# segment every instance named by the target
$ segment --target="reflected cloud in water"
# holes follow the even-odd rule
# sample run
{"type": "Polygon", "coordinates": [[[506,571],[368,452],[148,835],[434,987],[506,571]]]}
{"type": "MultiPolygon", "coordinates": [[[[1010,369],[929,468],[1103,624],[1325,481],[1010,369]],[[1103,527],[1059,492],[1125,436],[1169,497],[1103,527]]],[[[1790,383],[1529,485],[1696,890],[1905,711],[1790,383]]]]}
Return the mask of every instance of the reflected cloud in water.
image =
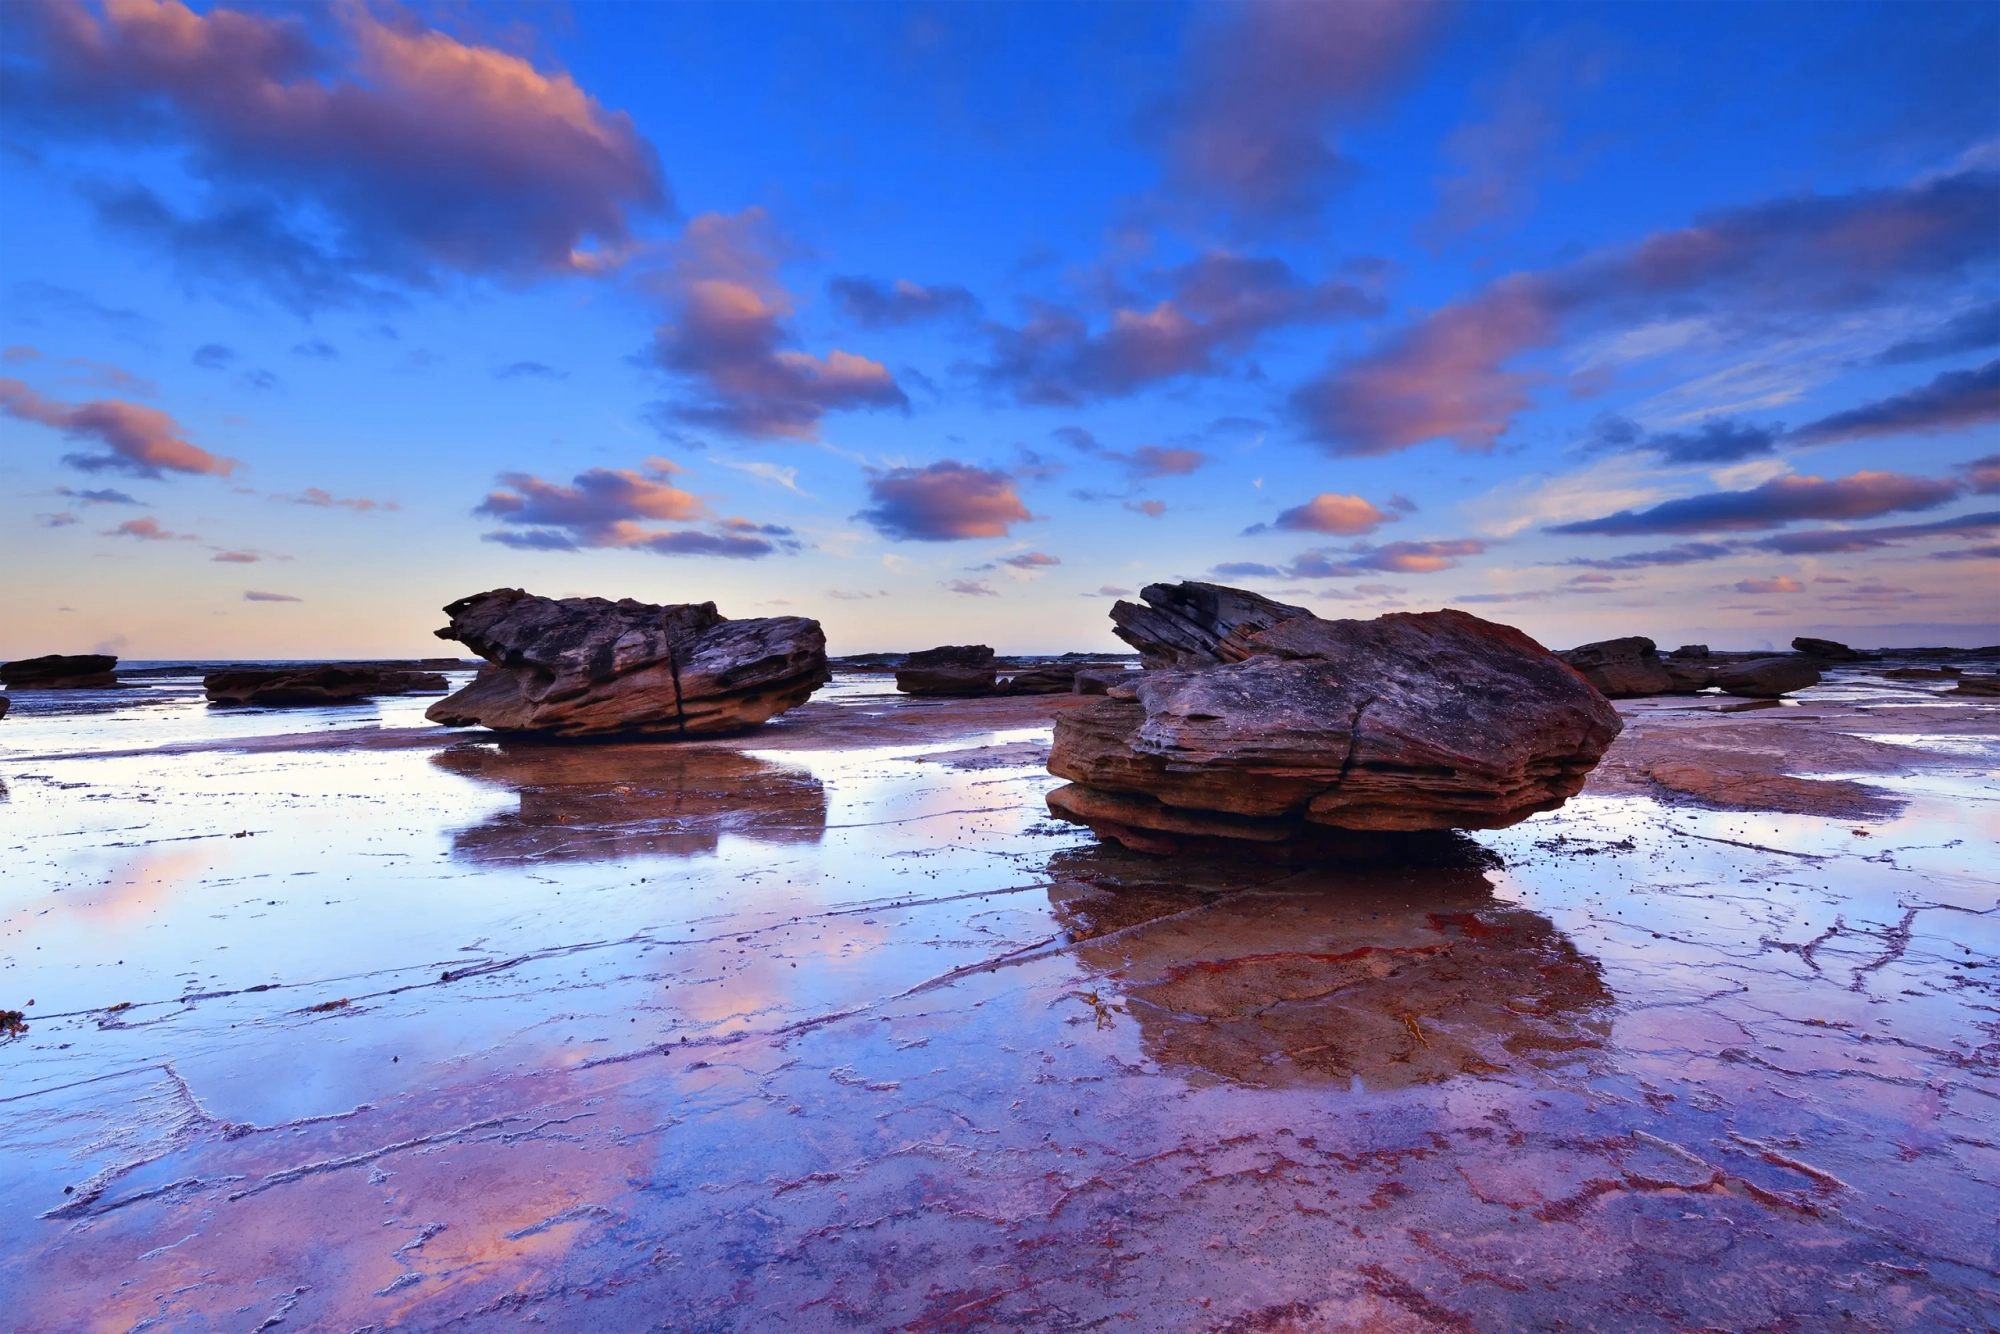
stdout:
{"type": "Polygon", "coordinates": [[[774,764],[731,750],[652,744],[568,745],[506,743],[452,748],[431,758],[434,765],[465,778],[518,791],[519,807],[452,835],[455,856],[482,863],[606,860],[648,855],[695,856],[714,852],[724,833],[772,844],[817,844],[824,836],[829,802],[822,783],[809,772],[774,764]]]}

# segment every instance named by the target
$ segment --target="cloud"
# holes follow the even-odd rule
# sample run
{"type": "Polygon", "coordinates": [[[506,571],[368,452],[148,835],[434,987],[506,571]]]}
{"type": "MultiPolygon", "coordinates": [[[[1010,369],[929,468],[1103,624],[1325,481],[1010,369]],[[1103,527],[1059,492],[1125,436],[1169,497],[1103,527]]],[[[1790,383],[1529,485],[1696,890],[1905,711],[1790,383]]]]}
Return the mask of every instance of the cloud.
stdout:
{"type": "Polygon", "coordinates": [[[276,501],[318,508],[345,508],[358,512],[383,511],[396,511],[401,507],[394,501],[381,501],[365,498],[340,498],[318,487],[309,487],[297,494],[274,494],[270,498],[276,501]]]}
{"type": "Polygon", "coordinates": [[[210,191],[206,212],[182,214],[143,186],[100,187],[96,203],[107,219],[147,232],[192,266],[243,271],[298,309],[364,294],[372,283],[432,285],[440,270],[520,281],[551,273],[589,271],[629,241],[628,212],[669,204],[655,155],[624,114],[606,111],[564,72],[545,72],[514,55],[351,4],[305,20],[218,8],[199,13],[171,0],[121,0],[98,13],[73,0],[18,7],[11,40],[26,58],[11,67],[4,94],[29,131],[121,144],[179,141],[193,173],[210,191]]]}
{"type": "Polygon", "coordinates": [[[1969,489],[1977,494],[2000,494],[2000,454],[1992,454],[1966,463],[1960,467],[1966,476],[1969,489]]]}
{"type": "Polygon", "coordinates": [[[1763,427],[1724,418],[1706,420],[1693,432],[1646,433],[1637,423],[1618,415],[1605,415],[1591,424],[1590,447],[1605,450],[1653,452],[1669,464],[1700,466],[1728,463],[1775,454],[1782,427],[1763,427]]]}
{"type": "Polygon", "coordinates": [[[972,316],[979,311],[979,301],[965,288],[954,285],[923,286],[901,279],[888,283],[869,277],[839,277],[829,282],[829,291],[844,315],[854,323],[870,329],[893,327],[937,319],[972,316]]]}
{"type": "Polygon", "coordinates": [[[945,541],[1006,536],[1014,523],[1025,522],[1032,517],[1014,489],[1014,482],[1005,472],[944,460],[924,467],[903,467],[873,472],[867,483],[873,505],[856,515],[893,540],[945,541]]]}
{"type": "Polygon", "coordinates": [[[340,358],[340,352],[335,346],[320,338],[313,338],[293,346],[290,352],[303,358],[322,360],[336,360],[340,358]]]}
{"type": "Polygon", "coordinates": [[[213,562],[240,564],[258,563],[262,558],[255,553],[235,551],[221,551],[211,558],[213,562]]]}
{"type": "Polygon", "coordinates": [[[1023,570],[1034,570],[1062,565],[1060,558],[1036,551],[1028,552],[1001,558],[998,563],[1004,565],[1023,570]]]}
{"type": "Polygon", "coordinates": [[[745,473],[762,481],[779,486],[803,497],[810,497],[812,493],[806,492],[797,485],[798,468],[762,461],[739,462],[717,457],[714,462],[728,468],[745,473]]]}
{"type": "Polygon", "coordinates": [[[1878,364],[1900,364],[1930,360],[2000,345],[2000,300],[1959,313],[1926,335],[1896,343],[1881,352],[1875,359],[1878,364]]]}
{"type": "Polygon", "coordinates": [[[482,540],[524,550],[636,549],[671,555],[713,555],[736,558],[759,558],[778,549],[768,537],[788,535],[790,530],[756,525],[742,519],[723,519],[712,525],[717,531],[648,529],[641,521],[689,522],[709,516],[703,500],[673,485],[667,478],[683,470],[665,459],[649,459],[645,471],[593,468],[575,476],[567,487],[520,472],[503,473],[499,479],[505,489],[493,492],[472,512],[497,518],[506,527],[483,535],[482,540]]]}
{"type": "Polygon", "coordinates": [[[2000,544],[1993,544],[1979,547],[1932,553],[1931,559],[1952,561],[1978,559],[2000,559],[2000,544]]]}
{"type": "Polygon", "coordinates": [[[203,369],[224,370],[237,359],[239,355],[232,349],[222,344],[210,343],[199,347],[192,355],[193,364],[203,369]]]}
{"type": "Polygon", "coordinates": [[[105,530],[102,535],[109,536],[124,536],[146,541],[184,540],[193,541],[200,539],[193,535],[176,533],[162,529],[156,520],[149,516],[126,521],[109,530],[105,530]]]}
{"type": "Polygon", "coordinates": [[[62,431],[69,439],[93,441],[105,447],[109,453],[65,455],[63,462],[84,472],[121,471],[139,477],[160,478],[164,471],[225,476],[234,470],[238,461],[207,452],[181,438],[182,429],[173,418],[156,409],[119,400],[95,400],[71,406],[38,395],[19,380],[0,377],[0,412],[62,431]]]}
{"type": "Polygon", "coordinates": [[[1155,499],[1142,501],[1126,501],[1123,506],[1126,510],[1156,519],[1161,517],[1167,512],[1167,507],[1164,502],[1155,499]]]}
{"type": "Polygon", "coordinates": [[[1217,575],[1299,579],[1350,578],[1372,573],[1428,574],[1458,567],[1463,557],[1484,553],[1487,544],[1474,538],[1428,541],[1401,541],[1378,545],[1357,543],[1345,548],[1328,548],[1302,553],[1282,569],[1265,564],[1244,562],[1218,565],[1214,571],[1217,575]]]}
{"type": "Polygon", "coordinates": [[[647,279],[669,305],[668,321],[658,328],[651,356],[661,368],[690,381],[705,397],[705,402],[666,409],[669,418],[753,437],[817,438],[819,420],[830,411],[863,408],[909,409],[908,397],[882,364],[836,349],[821,358],[788,349],[792,301],[776,278],[783,245],[762,209],[752,208],[733,216],[710,213],[694,218],[676,245],[673,265],[647,279]]]}
{"type": "Polygon", "coordinates": [[[1934,508],[1955,498],[1962,489],[1958,483],[1887,472],[1860,472],[1829,481],[1816,477],[1782,476],[1745,491],[1714,492],[1666,502],[1641,511],[1624,510],[1601,518],[1553,526],[1546,532],[1569,535],[1618,535],[1739,531],[1779,527],[1800,520],[1847,520],[1871,518],[1894,512],[1934,508]]]}
{"type": "Polygon", "coordinates": [[[1941,373],[1925,386],[1820,419],[1793,432],[1792,440],[1815,444],[1891,435],[1958,430],[2000,418],[2000,358],[1977,368],[1941,373]]]}
{"type": "Polygon", "coordinates": [[[557,380],[566,379],[568,375],[538,361],[524,360],[512,363],[495,371],[495,377],[504,380],[535,378],[557,380]]]}
{"type": "Polygon", "coordinates": [[[956,594],[970,596],[996,597],[1000,595],[982,582],[954,579],[941,585],[956,594]]]}
{"type": "Polygon", "coordinates": [[[298,603],[304,600],[298,597],[274,592],[248,590],[243,593],[243,600],[254,602],[283,603],[298,603]]]}
{"type": "MultiPolygon", "coordinates": [[[[1322,493],[1304,504],[1282,511],[1269,527],[1288,531],[1307,531],[1340,536],[1359,536],[1372,533],[1384,523],[1398,521],[1401,514],[1388,514],[1360,496],[1322,493]]],[[[1259,524],[1245,532],[1252,533],[1264,531],[1267,526],[1259,524]]]]}
{"type": "MultiPolygon", "coordinates": [[[[9,306],[21,324],[44,326],[51,317],[72,320],[89,319],[100,323],[120,337],[143,342],[152,327],[152,322],[131,309],[105,306],[87,293],[34,280],[15,283],[10,292],[9,306]]],[[[5,72],[0,68],[0,110],[7,110],[5,72]]],[[[4,19],[9,11],[0,7],[0,19],[4,19]]]]}
{"type": "Polygon", "coordinates": [[[87,505],[102,504],[110,504],[139,506],[145,503],[125,493],[111,488],[78,490],[65,487],[57,489],[57,494],[79,501],[87,505]]]}
{"type": "Polygon", "coordinates": [[[1308,435],[1333,455],[1383,455],[1433,440],[1448,440],[1465,449],[1490,449],[1550,373],[1516,366],[1521,357],[1581,333],[1642,326],[1665,317],[1746,343],[1764,343],[1786,321],[1811,324],[1944,290],[2000,253],[2000,173],[1968,169],[1901,187],[1782,199],[1713,214],[1692,226],[1653,234],[1634,245],[1598,250],[1557,268],[1508,275],[1388,336],[1374,351],[1335,367],[1296,390],[1291,404],[1308,435]]]}
{"type": "Polygon", "coordinates": [[[1572,558],[1561,563],[1570,566],[1581,566],[1601,570],[1628,570],[1660,566],[1669,567],[1712,561],[1734,554],[1743,548],[1740,542],[1707,543],[1693,542],[1662,549],[1606,558],[1572,558]]]}
{"type": "Polygon", "coordinates": [[[1091,432],[1077,427],[1062,427],[1051,433],[1081,452],[1118,464],[1126,469],[1134,481],[1154,480],[1165,477],[1189,475],[1210,461],[1208,454],[1195,448],[1142,445],[1129,452],[1110,449],[1100,444],[1091,432]]]}
{"type": "Polygon", "coordinates": [[[1805,591],[1805,585],[1797,579],[1789,576],[1776,576],[1764,578],[1745,578],[1734,585],[1735,591],[1745,594],[1770,594],[1774,593],[1791,594],[1805,591]]]}
{"type": "Polygon", "coordinates": [[[75,525],[80,520],[72,513],[66,512],[41,513],[35,516],[40,522],[42,527],[55,528],[75,525]]]}
{"type": "Polygon", "coordinates": [[[1031,317],[1018,327],[989,322],[985,327],[991,344],[988,361],[975,369],[984,382],[1028,404],[1072,405],[1129,394],[1146,386],[1182,376],[1223,374],[1222,356],[1247,351],[1265,334],[1283,326],[1324,323],[1379,313],[1380,299],[1357,285],[1336,281],[1306,283],[1281,260],[1216,252],[1145,277],[1153,304],[1115,304],[1105,325],[1094,328],[1083,312],[1048,302],[1031,302],[1031,317]]]}
{"type": "Polygon", "coordinates": [[[1081,595],[1087,597],[1129,597],[1133,595],[1133,589],[1110,585],[1103,585],[1094,593],[1088,593],[1081,595]]]}
{"type": "Polygon", "coordinates": [[[1835,554],[1870,550],[1935,536],[1983,535],[2000,529],[2000,510],[1969,514],[1930,523],[1861,529],[1816,529],[1774,535],[1754,542],[1755,547],[1788,555],[1835,554]]]}
{"type": "Polygon", "coordinates": [[[1443,8],[1426,0],[1347,0],[1337,5],[1314,0],[1268,0],[1223,12],[1228,16],[1192,32],[1183,88],[1153,121],[1166,158],[1165,187],[1173,196],[1218,204],[1245,220],[1298,219],[1314,214],[1353,169],[1328,137],[1336,121],[1372,107],[1412,70],[1443,8]]]}
{"type": "Polygon", "coordinates": [[[1283,577],[1283,571],[1271,565],[1252,562],[1228,562],[1212,566],[1211,574],[1224,578],[1278,578],[1283,577]]]}

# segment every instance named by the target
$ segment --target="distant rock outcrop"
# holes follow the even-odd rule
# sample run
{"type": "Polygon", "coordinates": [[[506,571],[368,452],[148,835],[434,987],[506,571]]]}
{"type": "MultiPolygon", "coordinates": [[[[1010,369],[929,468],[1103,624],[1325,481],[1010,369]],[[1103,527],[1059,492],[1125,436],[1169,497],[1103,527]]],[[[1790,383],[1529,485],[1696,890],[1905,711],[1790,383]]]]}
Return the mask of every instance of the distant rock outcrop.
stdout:
{"type": "Polygon", "coordinates": [[[1811,660],[1797,656],[1777,656],[1728,662],[1718,667],[1713,675],[1713,683],[1728,694],[1754,698],[1775,698],[1818,684],[1822,676],[1811,660]]]}
{"type": "Polygon", "coordinates": [[[1150,612],[1124,603],[1112,613],[1122,635],[1150,661],[1201,664],[1150,670],[1057,719],[1049,769],[1072,784],[1048,794],[1051,812],[1143,852],[1225,848],[1283,862],[1380,851],[1397,837],[1418,831],[1505,827],[1574,796],[1622,724],[1604,698],[1561,660],[1517,630],[1456,611],[1386,615],[1371,621],[1329,620],[1233,589],[1183,584],[1145,589],[1150,612]]]}
{"type": "Polygon", "coordinates": [[[967,697],[993,694],[997,687],[997,668],[994,649],[985,645],[942,646],[909,654],[895,678],[898,692],[927,697],[967,697]]]}
{"type": "Polygon", "coordinates": [[[448,726],[481,725],[501,731],[577,736],[631,733],[676,739],[743,731],[803,702],[830,678],[822,629],[816,620],[790,616],[731,621],[717,613],[714,603],[657,605],[624,599],[538,597],[516,589],[499,589],[459,600],[444,608],[452,623],[436,634],[462,643],[493,665],[465,688],[432,706],[425,717],[448,726]]]}
{"type": "Polygon", "coordinates": [[[349,702],[375,697],[415,693],[442,693],[448,689],[448,680],[440,673],[384,668],[370,664],[324,664],[263,669],[232,669],[209,674],[202,679],[206,697],[211,704],[275,707],[297,707],[349,702]]]}
{"type": "Polygon", "coordinates": [[[1947,693],[1961,696],[2000,697],[2000,676],[1968,676],[1960,679],[1954,689],[1947,693]]]}
{"type": "Polygon", "coordinates": [[[1102,696],[1119,684],[1138,679],[1141,673],[1121,668],[1088,668],[1077,671],[1073,685],[1074,692],[1081,695],[1102,696]]]}
{"type": "Polygon", "coordinates": [[[1869,660],[1873,655],[1859,651],[1836,641],[1802,636],[1794,638],[1791,646],[1797,653],[1824,662],[1856,662],[1869,660]]]}
{"type": "Polygon", "coordinates": [[[1006,690],[1012,694],[1067,694],[1072,692],[1079,669],[1076,664],[1051,663],[1015,673],[1007,683],[1006,690]]]}
{"type": "Polygon", "coordinates": [[[113,670],[119,660],[114,656],[101,654],[81,655],[48,655],[0,664],[0,684],[15,689],[76,689],[115,687],[118,683],[113,670]]]}
{"type": "MultiPolygon", "coordinates": [[[[1660,658],[1654,641],[1640,635],[1586,644],[1557,654],[1610,700],[1679,692],[1683,688],[1660,658]]],[[[1688,690],[1698,690],[1703,686],[1695,685],[1688,690]]]]}

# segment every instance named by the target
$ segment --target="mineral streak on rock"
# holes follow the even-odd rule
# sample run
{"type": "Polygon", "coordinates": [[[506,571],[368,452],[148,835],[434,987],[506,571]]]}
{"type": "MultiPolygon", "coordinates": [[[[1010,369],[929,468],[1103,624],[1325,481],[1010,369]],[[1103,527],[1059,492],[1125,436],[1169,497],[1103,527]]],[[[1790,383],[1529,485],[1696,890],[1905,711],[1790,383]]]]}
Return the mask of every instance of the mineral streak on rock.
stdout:
{"type": "Polygon", "coordinates": [[[79,689],[112,687],[119,684],[113,671],[118,660],[115,656],[100,654],[81,655],[47,655],[0,664],[0,684],[15,689],[79,689]]]}
{"type": "Polygon", "coordinates": [[[994,649],[985,645],[942,646],[909,654],[903,667],[896,672],[897,690],[908,694],[933,697],[970,697],[991,694],[997,689],[997,668],[994,649]]]}
{"type": "Polygon", "coordinates": [[[1578,674],[1521,632],[1457,611],[1385,615],[1372,621],[1328,620],[1226,589],[1151,587],[1147,602],[1173,609],[1172,618],[1127,616],[1120,631],[1153,661],[1244,655],[1204,670],[1157,670],[1057,719],[1049,769],[1074,784],[1048,795],[1051,812],[1141,851],[1227,846],[1279,862],[1370,855],[1389,850],[1392,835],[1461,828],[1503,828],[1574,796],[1621,727],[1617,714],[1578,674]],[[1174,638],[1162,648],[1144,635],[1157,627],[1174,638]]]}
{"type": "Polygon", "coordinates": [[[380,696],[419,693],[443,693],[449,685],[442,673],[379,668],[368,664],[325,664],[320,666],[229,670],[209,674],[202,679],[206,698],[213,704],[293,707],[348,702],[380,696]]]}
{"type": "Polygon", "coordinates": [[[448,726],[482,725],[500,731],[572,736],[635,734],[674,738],[723,734],[749,729],[802,702],[830,679],[822,630],[816,620],[790,616],[731,621],[709,603],[660,606],[630,599],[544,598],[516,589],[499,589],[459,600],[444,608],[452,622],[437,637],[457,640],[493,664],[468,686],[430,708],[425,717],[448,726]]]}

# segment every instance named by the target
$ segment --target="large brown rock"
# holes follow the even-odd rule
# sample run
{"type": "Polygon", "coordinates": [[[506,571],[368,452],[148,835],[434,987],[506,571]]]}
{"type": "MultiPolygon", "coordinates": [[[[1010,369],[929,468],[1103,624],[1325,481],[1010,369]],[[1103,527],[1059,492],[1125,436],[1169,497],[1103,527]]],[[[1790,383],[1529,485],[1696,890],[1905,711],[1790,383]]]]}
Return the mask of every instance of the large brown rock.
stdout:
{"type": "Polygon", "coordinates": [[[209,674],[202,679],[206,697],[211,704],[295,707],[356,701],[381,696],[415,693],[442,693],[449,688],[447,680],[441,673],[384,668],[370,664],[326,664],[264,669],[232,669],[209,674]]]}
{"type": "Polygon", "coordinates": [[[0,664],[0,684],[15,689],[73,689],[114,687],[118,684],[113,670],[118,660],[115,656],[100,654],[81,655],[48,655],[0,664]]]}
{"type": "Polygon", "coordinates": [[[1587,679],[1605,697],[1613,699],[1692,691],[1678,681],[1658,656],[1655,642],[1641,635],[1587,644],[1561,653],[1559,657],[1587,679]]]}
{"type": "Polygon", "coordinates": [[[1073,692],[1079,668],[1076,664],[1052,663],[1016,672],[1007,682],[1006,689],[1009,694],[1068,694],[1073,692]]]}
{"type": "MultiPolygon", "coordinates": [[[[1323,620],[1300,608],[1279,619],[1259,610],[1261,629],[1178,615],[1176,653],[1218,655],[1200,636],[1242,658],[1199,670],[1152,670],[1057,718],[1049,769],[1075,785],[1049,794],[1051,811],[1141,851],[1229,847],[1276,861],[1382,851],[1386,836],[1447,829],[1503,827],[1560,805],[1577,791],[1622,724],[1606,700],[1563,662],[1519,631],[1457,611],[1386,615],[1371,621],[1323,620]]],[[[1200,603],[1184,596],[1158,599],[1172,609],[1200,603]]],[[[1144,633],[1128,640],[1158,659],[1144,633]]],[[[1125,627],[1161,623],[1129,617],[1125,627]]]]}
{"type": "Polygon", "coordinates": [[[939,646],[910,653],[896,675],[897,688],[900,692],[929,697],[969,697],[993,694],[997,687],[997,667],[994,649],[986,645],[939,646]]]}
{"type": "Polygon", "coordinates": [[[1795,656],[1780,656],[1725,663],[1714,674],[1714,684],[1728,694],[1754,698],[1774,698],[1818,684],[1822,677],[1812,660],[1795,656]]]}
{"type": "Polygon", "coordinates": [[[822,629],[815,620],[792,616],[731,621],[718,613],[713,603],[658,605],[623,599],[537,597],[516,589],[500,589],[459,600],[444,608],[452,623],[436,634],[462,643],[492,664],[471,684],[427,710],[427,719],[449,726],[482,725],[497,730],[571,736],[637,734],[674,738],[722,734],[751,728],[802,702],[830,678],[822,629]]]}

